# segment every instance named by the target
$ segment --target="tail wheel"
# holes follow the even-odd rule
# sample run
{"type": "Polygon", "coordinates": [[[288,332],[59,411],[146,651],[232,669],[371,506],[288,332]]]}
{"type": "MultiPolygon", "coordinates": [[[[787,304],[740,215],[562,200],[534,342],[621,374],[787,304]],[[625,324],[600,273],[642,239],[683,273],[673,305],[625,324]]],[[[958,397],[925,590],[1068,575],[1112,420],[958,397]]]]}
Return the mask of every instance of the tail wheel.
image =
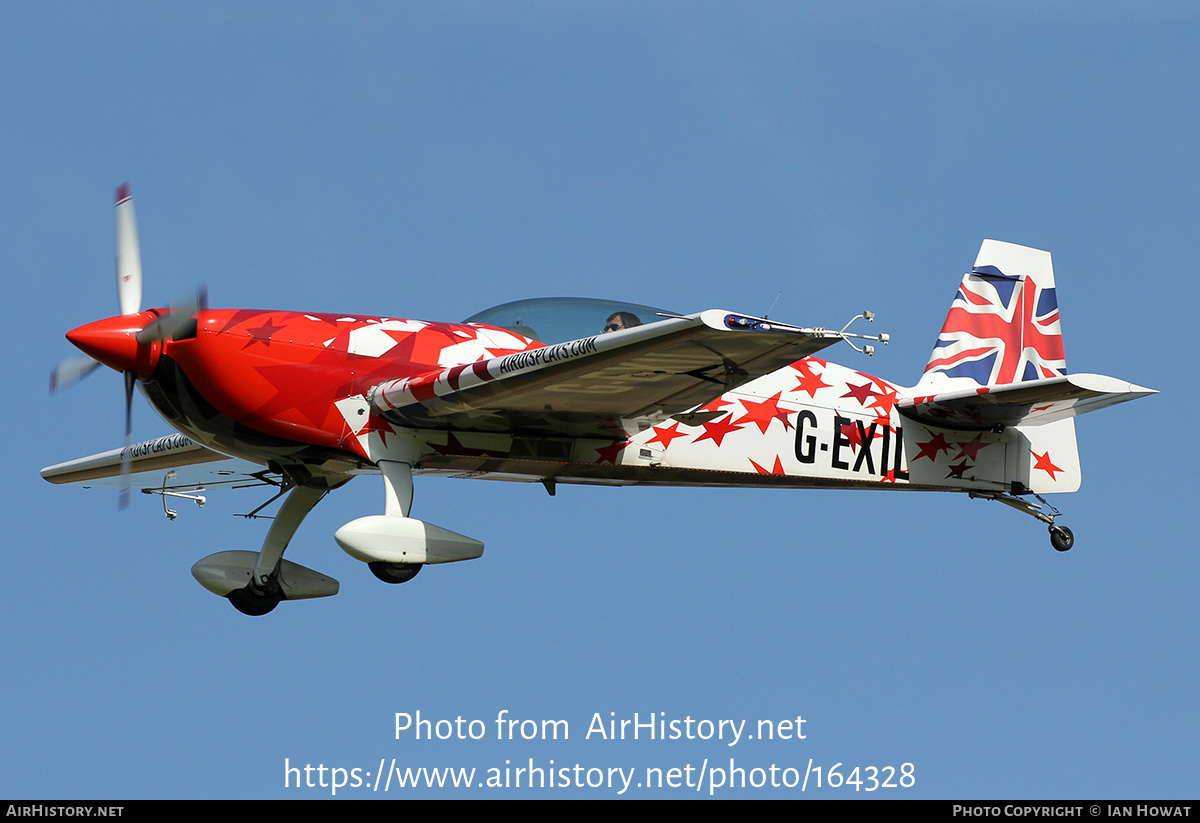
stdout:
{"type": "Polygon", "coordinates": [[[1051,526],[1049,529],[1051,544],[1056,551],[1063,552],[1070,550],[1072,548],[1074,541],[1073,533],[1069,528],[1060,526],[1051,526]]]}

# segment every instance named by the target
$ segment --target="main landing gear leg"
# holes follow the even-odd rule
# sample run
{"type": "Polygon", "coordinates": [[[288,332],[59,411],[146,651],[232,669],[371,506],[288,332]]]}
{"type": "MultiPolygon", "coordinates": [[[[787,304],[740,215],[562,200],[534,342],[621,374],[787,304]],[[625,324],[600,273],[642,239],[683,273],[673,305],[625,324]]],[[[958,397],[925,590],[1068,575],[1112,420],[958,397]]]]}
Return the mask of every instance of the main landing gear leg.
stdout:
{"type": "Polygon", "coordinates": [[[290,493],[273,521],[259,554],[249,584],[226,595],[235,608],[243,613],[256,616],[268,613],[284,598],[277,576],[277,570],[283,555],[292,537],[307,514],[325,494],[327,490],[297,485],[290,493]]]}
{"type": "MultiPolygon", "coordinates": [[[[380,460],[378,464],[385,481],[385,516],[408,518],[413,498],[413,489],[412,468],[410,463],[388,460],[380,460]]],[[[424,564],[416,563],[400,563],[377,561],[368,562],[368,567],[377,579],[390,584],[400,584],[412,579],[422,570],[424,564]]]]}
{"type": "Polygon", "coordinates": [[[1070,550],[1074,543],[1074,537],[1072,532],[1068,527],[1055,525],[1055,519],[1062,514],[1055,508],[1038,495],[1034,495],[1050,512],[1043,511],[1043,506],[1031,502],[1012,494],[1004,493],[971,492],[969,497],[995,500],[1036,518],[1048,524],[1051,544],[1056,551],[1063,552],[1070,550]]]}

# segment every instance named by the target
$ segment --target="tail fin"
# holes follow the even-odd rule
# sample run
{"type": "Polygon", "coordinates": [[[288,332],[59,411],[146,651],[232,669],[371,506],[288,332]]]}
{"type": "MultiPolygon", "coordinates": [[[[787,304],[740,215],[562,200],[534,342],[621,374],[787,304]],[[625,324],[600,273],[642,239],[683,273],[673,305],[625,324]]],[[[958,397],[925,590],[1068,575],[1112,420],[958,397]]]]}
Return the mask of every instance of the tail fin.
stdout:
{"type": "Polygon", "coordinates": [[[966,378],[981,386],[993,386],[1061,376],[1067,374],[1050,252],[992,240],[984,240],[972,270],[964,276],[919,384],[941,383],[945,378],[966,378]]]}
{"type": "Polygon", "coordinates": [[[927,428],[905,427],[905,436],[921,454],[909,462],[910,477],[917,483],[923,471],[931,482],[946,483],[952,476],[963,479],[968,468],[975,476],[965,484],[993,482],[1010,486],[1016,493],[1073,491],[1079,487],[1080,470],[1073,418],[1079,414],[1155,393],[1151,390],[1106,376],[1090,374],[1067,375],[1051,259],[1049,252],[985,239],[972,271],[964,276],[922,378],[914,388],[904,391],[897,404],[901,415],[927,428]],[[916,442],[923,437],[933,437],[933,430],[951,432],[960,436],[958,465],[936,465],[937,451],[930,457],[927,450],[936,441],[916,442]],[[981,446],[969,455],[965,447],[977,441],[981,444],[1004,444],[1004,449],[994,449],[986,461],[973,462],[981,446]],[[930,466],[916,465],[920,457],[929,457],[930,466]]]}

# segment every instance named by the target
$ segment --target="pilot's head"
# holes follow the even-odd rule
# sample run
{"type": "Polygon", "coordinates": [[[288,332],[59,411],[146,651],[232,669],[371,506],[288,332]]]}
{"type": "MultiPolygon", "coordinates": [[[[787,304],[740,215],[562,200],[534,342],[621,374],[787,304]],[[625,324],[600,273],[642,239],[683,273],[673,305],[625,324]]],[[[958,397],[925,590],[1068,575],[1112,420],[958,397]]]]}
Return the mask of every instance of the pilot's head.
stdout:
{"type": "Polygon", "coordinates": [[[623,311],[619,311],[612,314],[607,320],[603,332],[606,333],[617,331],[642,325],[640,319],[635,315],[629,312],[623,311]]]}

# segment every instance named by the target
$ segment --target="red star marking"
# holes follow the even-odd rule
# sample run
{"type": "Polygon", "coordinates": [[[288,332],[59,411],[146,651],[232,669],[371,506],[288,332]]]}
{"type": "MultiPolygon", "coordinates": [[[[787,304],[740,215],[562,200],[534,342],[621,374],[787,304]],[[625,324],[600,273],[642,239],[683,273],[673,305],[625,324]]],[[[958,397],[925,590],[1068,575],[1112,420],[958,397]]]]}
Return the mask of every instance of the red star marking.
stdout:
{"type": "Polygon", "coordinates": [[[705,433],[696,438],[693,442],[699,442],[706,439],[712,439],[719,448],[725,436],[742,428],[741,426],[735,424],[732,420],[732,415],[726,415],[716,420],[703,423],[705,433]]]}
{"type": "Polygon", "coordinates": [[[861,437],[858,431],[858,427],[853,423],[844,424],[840,427],[843,435],[850,443],[852,451],[856,453],[857,449],[862,443],[861,437]]]}
{"type": "Polygon", "coordinates": [[[880,478],[880,482],[889,482],[894,483],[896,482],[895,473],[895,469],[890,469],[880,478]]]}
{"type": "Polygon", "coordinates": [[[815,399],[815,394],[819,389],[832,387],[832,385],[824,382],[820,374],[808,372],[797,378],[799,384],[790,391],[795,392],[805,392],[809,393],[810,397],[815,399]]]}
{"type": "Polygon", "coordinates": [[[945,479],[955,478],[958,479],[965,479],[964,476],[965,470],[970,467],[965,460],[963,462],[957,465],[953,465],[949,467],[949,473],[947,474],[945,479]]]}
{"type": "Polygon", "coordinates": [[[1052,408],[1054,404],[1052,403],[1042,406],[1034,407],[1031,411],[1041,411],[1046,410],[1052,408]]]}
{"type": "Polygon", "coordinates": [[[797,412],[784,409],[777,409],[775,416],[778,420],[779,418],[784,425],[785,431],[794,428],[788,418],[788,415],[795,414],[797,412]]]}
{"type": "Polygon", "coordinates": [[[378,415],[372,414],[368,418],[368,424],[359,434],[361,435],[373,432],[379,434],[381,443],[386,449],[386,434],[395,434],[394,430],[384,418],[378,415]]]}
{"type": "MultiPolygon", "coordinates": [[[[344,356],[338,351],[321,347],[305,368],[303,379],[298,379],[296,365],[284,363],[254,367],[254,371],[275,388],[277,392],[256,408],[247,411],[239,420],[248,425],[259,423],[291,425],[300,422],[294,415],[298,415],[319,429],[336,410],[332,405],[335,400],[352,394],[344,356]]],[[[344,423],[333,423],[339,433],[344,423]]]]}
{"type": "Polygon", "coordinates": [[[733,401],[726,401],[718,397],[696,411],[700,412],[711,411],[716,411],[724,406],[731,405],[733,401]]]}
{"type": "Polygon", "coordinates": [[[413,362],[437,365],[441,351],[445,348],[464,341],[445,330],[432,325],[428,325],[414,331],[403,329],[383,329],[384,333],[398,343],[389,352],[389,356],[399,356],[401,353],[413,362]]]}
{"type": "Polygon", "coordinates": [[[665,450],[675,438],[688,436],[687,434],[678,431],[679,422],[676,422],[668,428],[653,427],[656,436],[647,441],[646,445],[656,442],[662,443],[665,450]]]}
{"type": "MultiPolygon", "coordinates": [[[[858,447],[862,445],[862,433],[859,426],[856,422],[841,425],[841,431],[844,437],[848,440],[853,452],[857,452],[858,447]]],[[[871,438],[872,440],[881,438],[884,435],[877,429],[871,438]]],[[[862,428],[869,430],[870,425],[866,425],[862,428]]]]}
{"type": "MultiPolygon", "coordinates": [[[[259,310],[242,309],[235,312],[230,316],[225,324],[219,329],[218,333],[224,333],[237,326],[263,316],[266,312],[259,310]]],[[[289,312],[283,312],[284,319],[294,316],[297,313],[289,312]]]]}
{"type": "Polygon", "coordinates": [[[813,371],[813,365],[818,366],[823,369],[827,367],[828,363],[818,358],[810,357],[792,364],[790,366],[808,377],[817,373],[813,371]]]}
{"type": "Polygon", "coordinates": [[[780,458],[776,456],[773,468],[769,470],[761,466],[751,459],[749,460],[755,468],[758,474],[785,475],[785,472],[782,466],[780,458]]]}
{"type": "Polygon", "coordinates": [[[629,445],[629,441],[615,441],[608,446],[596,449],[599,455],[598,459],[594,462],[599,463],[608,462],[616,466],[617,457],[622,450],[629,445]]]}
{"type": "Polygon", "coordinates": [[[973,440],[966,443],[959,442],[955,444],[961,449],[955,459],[966,458],[973,461],[977,459],[978,452],[991,444],[982,441],[982,435],[978,433],[973,440]]]}
{"type": "Polygon", "coordinates": [[[881,416],[886,415],[890,416],[893,407],[897,400],[897,392],[894,390],[875,393],[876,400],[868,407],[879,409],[881,416]]]}
{"type": "Polygon", "coordinates": [[[1057,481],[1055,472],[1065,472],[1065,470],[1053,464],[1049,457],[1048,451],[1040,456],[1031,450],[1031,454],[1038,459],[1034,468],[1046,471],[1050,476],[1052,480],[1057,481]]]}
{"type": "Polygon", "coordinates": [[[782,391],[762,402],[756,402],[745,399],[739,397],[739,401],[745,408],[747,413],[735,421],[736,424],[752,422],[758,426],[761,432],[765,434],[772,420],[781,419],[786,430],[792,427],[786,415],[796,413],[777,408],[782,391]]]}
{"type": "Polygon", "coordinates": [[[860,385],[851,384],[847,383],[847,386],[850,390],[841,397],[854,397],[861,405],[865,406],[868,398],[877,395],[873,389],[872,383],[869,379],[866,384],[860,385]]]}
{"type": "Polygon", "coordinates": [[[246,329],[251,338],[243,347],[243,350],[256,343],[262,343],[266,346],[269,347],[273,334],[285,328],[285,325],[274,325],[269,317],[264,324],[260,326],[246,329]]]}
{"type": "Polygon", "coordinates": [[[924,457],[936,462],[937,457],[939,452],[944,450],[948,453],[951,447],[941,432],[938,432],[929,442],[916,444],[921,448],[919,454],[913,458],[914,462],[924,457]]]}

